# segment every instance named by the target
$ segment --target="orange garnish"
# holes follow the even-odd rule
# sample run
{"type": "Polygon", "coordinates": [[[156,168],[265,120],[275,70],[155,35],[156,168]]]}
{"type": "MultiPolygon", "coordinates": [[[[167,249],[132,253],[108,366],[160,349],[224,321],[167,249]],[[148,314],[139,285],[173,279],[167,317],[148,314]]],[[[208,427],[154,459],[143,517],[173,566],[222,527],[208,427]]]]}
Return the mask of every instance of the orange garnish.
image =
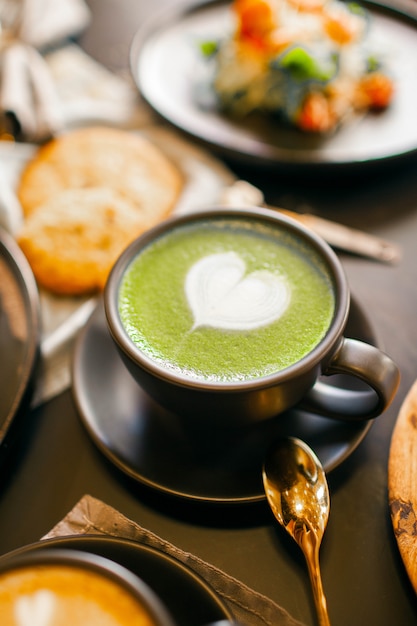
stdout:
{"type": "Polygon", "coordinates": [[[290,4],[299,11],[306,12],[316,12],[321,11],[323,7],[327,0],[289,0],[289,4],[290,4]]]}
{"type": "Polygon", "coordinates": [[[346,45],[358,38],[362,31],[360,30],[358,21],[355,15],[350,15],[345,11],[324,15],[324,29],[328,36],[334,41],[340,45],[346,45]]]}
{"type": "Polygon", "coordinates": [[[372,72],[361,79],[358,88],[360,94],[364,99],[367,106],[376,109],[382,109],[387,107],[390,103],[392,99],[394,91],[394,86],[392,80],[384,74],[380,72],[372,72]]]}
{"type": "Polygon", "coordinates": [[[269,3],[265,0],[235,0],[233,7],[238,19],[238,35],[244,38],[248,37],[258,40],[263,38],[276,27],[273,11],[269,3]]]}
{"type": "Polygon", "coordinates": [[[321,93],[315,92],[306,96],[304,101],[298,118],[296,122],[300,129],[311,132],[325,132],[331,130],[336,124],[336,116],[331,107],[330,101],[321,93]]]}

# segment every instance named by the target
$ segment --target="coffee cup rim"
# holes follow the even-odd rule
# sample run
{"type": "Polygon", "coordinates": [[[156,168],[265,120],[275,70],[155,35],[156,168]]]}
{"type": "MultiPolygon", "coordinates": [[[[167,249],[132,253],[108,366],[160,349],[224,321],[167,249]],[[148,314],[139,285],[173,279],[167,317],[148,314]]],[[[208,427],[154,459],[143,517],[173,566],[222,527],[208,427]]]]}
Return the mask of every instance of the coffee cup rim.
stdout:
{"type": "Polygon", "coordinates": [[[103,297],[105,314],[109,332],[118,347],[130,360],[139,364],[143,369],[157,378],[168,381],[176,386],[191,389],[201,389],[219,392],[243,391],[283,383],[297,375],[302,375],[318,365],[332,349],[341,336],[346,325],[350,306],[350,295],[344,270],[334,251],[321,237],[291,217],[263,207],[226,207],[219,205],[171,217],[148,230],[138,237],[124,250],[115,263],[105,286],[103,297]],[[118,307],[118,297],[121,281],[127,269],[137,254],[149,244],[175,227],[190,223],[213,219],[212,218],[261,220],[270,224],[280,224],[301,238],[321,255],[330,271],[335,295],[335,303],[333,317],[326,334],[312,350],[297,362],[281,370],[258,378],[239,381],[216,382],[197,379],[166,369],[141,351],[129,337],[122,323],[118,307]]]}
{"type": "Polygon", "coordinates": [[[155,622],[155,626],[175,626],[171,617],[156,593],[138,576],[122,565],[104,556],[71,548],[55,548],[51,547],[40,551],[18,554],[5,559],[0,562],[0,576],[16,570],[47,565],[53,566],[58,565],[82,569],[87,569],[111,581],[128,592],[142,604],[155,622]]]}

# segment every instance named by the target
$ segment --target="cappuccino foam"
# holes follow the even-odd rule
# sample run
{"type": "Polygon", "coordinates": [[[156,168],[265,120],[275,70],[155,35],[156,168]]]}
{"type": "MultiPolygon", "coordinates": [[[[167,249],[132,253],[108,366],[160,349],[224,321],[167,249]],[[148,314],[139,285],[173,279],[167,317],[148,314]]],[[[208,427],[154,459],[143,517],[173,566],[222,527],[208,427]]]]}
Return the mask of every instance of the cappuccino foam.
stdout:
{"type": "Polygon", "coordinates": [[[146,608],[126,589],[113,581],[91,570],[86,570],[72,566],[52,564],[18,568],[0,575],[0,626],[79,626],[83,625],[94,626],[154,626],[154,621],[149,615],[146,608]]]}

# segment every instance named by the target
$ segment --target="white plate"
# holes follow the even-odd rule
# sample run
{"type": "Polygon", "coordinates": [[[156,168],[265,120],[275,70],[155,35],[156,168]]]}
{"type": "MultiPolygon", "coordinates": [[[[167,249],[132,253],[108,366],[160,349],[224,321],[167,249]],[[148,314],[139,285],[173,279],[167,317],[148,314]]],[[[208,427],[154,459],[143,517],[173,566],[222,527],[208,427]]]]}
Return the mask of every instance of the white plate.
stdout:
{"type": "Polygon", "coordinates": [[[392,105],[382,113],[355,117],[330,136],[322,137],[306,134],[273,121],[265,116],[253,115],[240,122],[227,117],[215,109],[201,108],[193,91],[204,75],[206,63],[199,51],[199,42],[217,38],[227,31],[230,20],[230,2],[223,0],[210,0],[167,10],[143,25],[136,34],[131,46],[131,69],[140,93],[156,112],[176,127],[225,155],[251,164],[297,166],[348,166],[394,159],[417,152],[417,117],[416,113],[417,91],[417,39],[416,20],[372,3],[364,3],[371,15],[371,25],[377,38],[382,41],[389,56],[390,67],[396,82],[396,93],[392,105]]]}

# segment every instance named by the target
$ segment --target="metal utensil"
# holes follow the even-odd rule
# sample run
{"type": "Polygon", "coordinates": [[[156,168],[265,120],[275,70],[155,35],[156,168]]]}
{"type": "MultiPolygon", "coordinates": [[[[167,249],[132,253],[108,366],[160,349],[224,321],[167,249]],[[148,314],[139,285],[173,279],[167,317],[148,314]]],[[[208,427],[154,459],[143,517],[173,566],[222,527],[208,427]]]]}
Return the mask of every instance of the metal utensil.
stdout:
{"type": "Polygon", "coordinates": [[[329,516],[330,502],[326,476],[320,461],[311,449],[299,439],[288,437],[280,440],[273,445],[265,460],[263,470],[263,482],[268,503],[275,517],[303,551],[307,564],[312,587],[319,626],[330,626],[325,595],[322,584],[319,561],[319,550],[329,516]]]}
{"type": "Polygon", "coordinates": [[[357,229],[352,228],[308,213],[298,213],[283,209],[276,209],[285,214],[300,222],[320,236],[332,246],[341,250],[389,263],[395,263],[399,261],[401,257],[399,248],[392,243],[357,229]]]}
{"type": "Polygon", "coordinates": [[[220,201],[229,206],[247,206],[263,206],[287,215],[309,228],[324,239],[332,247],[362,256],[387,263],[397,263],[401,257],[401,252],[397,245],[373,235],[309,213],[300,213],[266,204],[261,190],[246,181],[239,180],[224,190],[220,201]]]}

